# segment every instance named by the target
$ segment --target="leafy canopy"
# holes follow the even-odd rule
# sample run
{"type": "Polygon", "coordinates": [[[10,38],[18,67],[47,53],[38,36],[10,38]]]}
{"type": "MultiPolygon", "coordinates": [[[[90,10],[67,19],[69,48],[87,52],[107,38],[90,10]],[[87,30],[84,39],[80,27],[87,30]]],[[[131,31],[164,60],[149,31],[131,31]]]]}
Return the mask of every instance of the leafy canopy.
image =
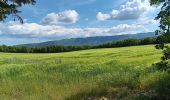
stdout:
{"type": "Polygon", "coordinates": [[[0,21],[4,21],[7,17],[8,15],[12,15],[14,18],[15,21],[15,18],[19,19],[19,20],[22,24],[23,22],[22,18],[18,15],[18,13],[22,12],[18,10],[18,7],[20,7],[26,4],[32,4],[32,5],[36,3],[36,1],[34,0],[0,0],[0,21]]]}
{"type": "Polygon", "coordinates": [[[170,0],[150,0],[151,5],[159,5],[157,6],[161,5],[161,7],[162,5],[161,10],[155,18],[156,20],[160,20],[159,30],[156,30],[156,35],[158,35],[157,39],[158,45],[156,45],[157,50],[158,49],[162,49],[163,51],[162,61],[161,62],[157,64],[159,68],[160,69],[161,69],[165,70],[170,69],[168,66],[169,66],[168,61],[170,58],[170,48],[167,44],[166,46],[165,43],[169,43],[170,41],[170,0]]]}

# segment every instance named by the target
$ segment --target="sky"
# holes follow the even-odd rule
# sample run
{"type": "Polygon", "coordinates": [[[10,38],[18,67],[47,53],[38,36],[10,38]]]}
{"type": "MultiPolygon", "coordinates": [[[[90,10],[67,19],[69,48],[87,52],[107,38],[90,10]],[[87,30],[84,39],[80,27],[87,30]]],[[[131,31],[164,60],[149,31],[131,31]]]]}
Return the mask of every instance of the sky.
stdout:
{"type": "Polygon", "coordinates": [[[69,38],[85,37],[104,36],[110,36],[126,34],[133,34],[147,32],[152,32],[156,30],[159,26],[159,22],[154,19],[161,7],[151,7],[148,0],[91,0],[37,0],[36,5],[26,5],[18,9],[23,12],[19,14],[24,20],[24,24],[21,24],[17,21],[14,22],[12,16],[8,16],[5,22],[0,22],[0,45],[4,44],[7,45],[13,45],[29,43],[35,43],[47,41],[64,39],[69,38]]]}

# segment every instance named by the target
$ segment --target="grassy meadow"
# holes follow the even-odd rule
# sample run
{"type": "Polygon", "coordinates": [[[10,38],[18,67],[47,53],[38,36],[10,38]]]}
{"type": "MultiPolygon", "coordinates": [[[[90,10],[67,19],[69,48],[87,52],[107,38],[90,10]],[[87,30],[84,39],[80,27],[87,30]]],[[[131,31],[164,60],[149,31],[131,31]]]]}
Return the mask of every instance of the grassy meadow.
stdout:
{"type": "MultiPolygon", "coordinates": [[[[161,96],[166,95],[165,90],[165,86],[169,87],[169,74],[165,72],[160,71],[156,71],[152,65],[160,60],[161,51],[155,49],[153,45],[149,45],[147,46],[124,47],[122,48],[96,49],[71,52],[64,53],[38,54],[30,54],[0,53],[0,100],[100,100],[100,98],[104,97],[108,100],[144,100],[148,100],[161,97],[161,96]],[[164,93],[161,92],[164,91],[164,93]]],[[[168,89],[166,93],[170,93],[168,89]]]]}

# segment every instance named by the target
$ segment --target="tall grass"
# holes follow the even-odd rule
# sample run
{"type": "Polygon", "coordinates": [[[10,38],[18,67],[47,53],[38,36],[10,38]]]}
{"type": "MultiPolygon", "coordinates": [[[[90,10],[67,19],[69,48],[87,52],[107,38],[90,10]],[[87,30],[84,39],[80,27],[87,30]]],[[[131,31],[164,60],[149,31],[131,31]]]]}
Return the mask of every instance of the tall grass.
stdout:
{"type": "Polygon", "coordinates": [[[94,99],[98,100],[100,98],[104,96],[111,99],[130,99],[149,98],[158,96],[159,93],[156,91],[161,91],[161,88],[155,88],[161,86],[158,82],[160,83],[166,80],[161,80],[167,77],[169,75],[165,72],[155,71],[153,67],[152,68],[152,63],[158,62],[161,55],[161,51],[156,50],[151,44],[150,46],[145,46],[129,47],[109,49],[99,49],[79,51],[66,53],[46,54],[20,54],[0,53],[0,99],[5,100],[75,100],[94,99]]]}

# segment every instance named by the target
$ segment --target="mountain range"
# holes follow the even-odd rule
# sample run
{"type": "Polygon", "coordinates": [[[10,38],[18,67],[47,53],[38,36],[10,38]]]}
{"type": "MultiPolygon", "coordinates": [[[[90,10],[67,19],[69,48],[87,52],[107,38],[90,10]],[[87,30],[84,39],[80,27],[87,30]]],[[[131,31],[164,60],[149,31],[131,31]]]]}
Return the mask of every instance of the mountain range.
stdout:
{"type": "Polygon", "coordinates": [[[153,32],[149,32],[147,33],[130,34],[121,35],[109,36],[98,36],[94,37],[78,38],[62,39],[63,40],[50,41],[39,43],[38,43],[22,44],[18,46],[45,46],[60,45],[68,46],[72,45],[76,46],[83,45],[97,45],[107,43],[109,42],[122,40],[127,39],[140,39],[148,37],[154,37],[155,35],[155,33],[153,32]]]}

